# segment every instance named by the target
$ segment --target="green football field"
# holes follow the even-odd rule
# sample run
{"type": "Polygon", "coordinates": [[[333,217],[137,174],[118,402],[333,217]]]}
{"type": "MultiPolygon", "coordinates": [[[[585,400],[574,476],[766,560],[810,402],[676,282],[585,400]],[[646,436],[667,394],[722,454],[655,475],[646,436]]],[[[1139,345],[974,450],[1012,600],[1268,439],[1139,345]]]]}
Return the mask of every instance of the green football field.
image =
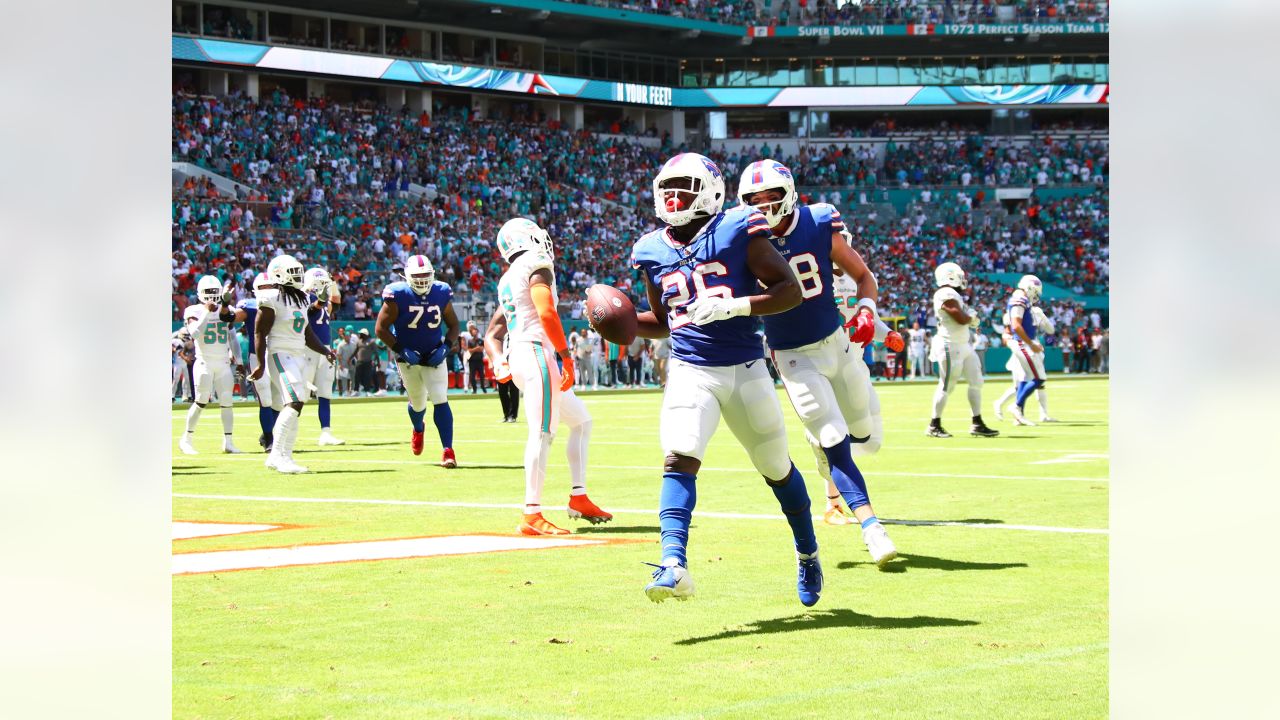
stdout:
{"type": "MultiPolygon", "coordinates": [[[[611,524],[594,527],[565,518],[568,480],[560,433],[544,494],[545,516],[591,544],[485,552],[473,543],[522,543],[515,532],[523,499],[524,422],[503,424],[496,396],[454,400],[458,469],[444,471],[431,424],[423,456],[409,452],[409,423],[402,401],[335,402],[332,424],[344,447],[318,448],[314,403],[305,407],[296,459],[314,472],[290,477],[263,468],[256,407],[236,408],[236,441],[246,455],[222,456],[217,409],[207,409],[196,432],[197,457],[177,453],[186,411],[174,410],[173,520],[284,526],[266,531],[174,540],[175,555],[261,548],[356,553],[307,565],[178,574],[173,579],[173,709],[175,718],[828,718],[1102,718],[1108,709],[1108,380],[1064,377],[1048,383],[1056,425],[1021,428],[993,420],[989,405],[1008,379],[990,379],[984,392],[985,418],[1003,434],[995,439],[970,438],[964,387],[952,395],[944,421],[954,439],[925,438],[933,385],[878,384],[887,431],[883,451],[861,461],[875,507],[902,554],[882,572],[874,568],[856,528],[821,524],[823,488],[798,422],[783,397],[793,457],[809,483],[827,582],[819,605],[807,610],[797,601],[792,537],[771,493],[722,423],[704,461],[689,549],[696,598],[653,605],[641,592],[659,555],[657,510],[661,459],[657,438],[660,398],[655,392],[585,396],[595,419],[588,479],[591,498],[616,516],[611,524]],[[374,560],[355,556],[386,544],[348,543],[427,537],[462,548],[467,554],[374,560]]],[[[179,559],[222,558],[252,568],[262,554],[224,553],[179,559]]]]}

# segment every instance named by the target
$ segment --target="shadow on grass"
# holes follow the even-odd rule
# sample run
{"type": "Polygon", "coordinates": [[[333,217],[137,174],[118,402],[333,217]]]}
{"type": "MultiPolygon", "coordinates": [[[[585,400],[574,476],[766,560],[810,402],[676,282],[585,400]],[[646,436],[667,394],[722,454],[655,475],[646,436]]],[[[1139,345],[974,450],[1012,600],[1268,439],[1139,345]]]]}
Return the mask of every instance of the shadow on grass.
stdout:
{"type": "Polygon", "coordinates": [[[190,470],[186,468],[173,468],[170,475],[177,476],[200,475],[209,474],[219,474],[211,470],[190,470]]]}
{"type": "Polygon", "coordinates": [[[884,520],[884,524],[910,526],[931,526],[944,525],[952,523],[979,524],[1004,524],[1004,520],[989,518],[963,518],[965,519],[943,520],[884,520]]]}
{"type": "Polygon", "coordinates": [[[456,470],[476,470],[499,469],[524,469],[523,464],[470,464],[459,464],[456,470]]]}
{"type": "Polygon", "coordinates": [[[622,525],[602,524],[604,525],[584,526],[577,529],[575,533],[584,534],[612,534],[635,533],[659,533],[661,529],[659,526],[638,525],[628,526],[622,525]]]}
{"type": "Polygon", "coordinates": [[[403,441],[383,441],[361,442],[356,442],[348,441],[345,446],[349,447],[354,446],[362,447],[367,446],[371,447],[376,446],[388,446],[403,445],[408,447],[410,443],[403,441]]]}
{"type": "MultiPolygon", "coordinates": [[[[916,568],[948,571],[967,570],[999,570],[1013,568],[1027,567],[1027,563],[990,563],[955,560],[924,555],[910,554],[899,554],[896,560],[891,561],[882,568],[882,572],[897,573],[906,572],[908,568],[916,568]]],[[[837,564],[837,568],[842,570],[851,569],[861,566],[874,566],[871,561],[844,561],[837,564]]]]}
{"type": "Polygon", "coordinates": [[[373,468],[371,469],[362,469],[358,470],[352,469],[337,469],[311,470],[309,474],[358,474],[381,473],[387,473],[396,472],[396,470],[387,468],[373,468]]]}
{"type": "Polygon", "coordinates": [[[798,615],[756,621],[741,629],[728,629],[712,635],[696,636],[677,641],[675,645],[692,645],[710,641],[729,639],[739,637],[842,627],[856,627],[876,629],[904,629],[928,627],[954,627],[978,625],[977,621],[951,618],[924,616],[902,617],[879,617],[857,613],[849,609],[840,608],[831,610],[812,611],[798,615]]]}

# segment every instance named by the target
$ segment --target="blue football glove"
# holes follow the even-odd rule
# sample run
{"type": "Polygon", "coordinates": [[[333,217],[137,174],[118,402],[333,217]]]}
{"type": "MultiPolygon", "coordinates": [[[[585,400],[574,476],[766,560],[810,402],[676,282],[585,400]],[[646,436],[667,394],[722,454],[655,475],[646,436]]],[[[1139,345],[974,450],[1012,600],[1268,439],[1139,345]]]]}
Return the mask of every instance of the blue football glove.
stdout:
{"type": "Polygon", "coordinates": [[[430,353],[425,362],[425,364],[431,367],[438,367],[445,359],[447,355],[447,347],[442,344],[430,353]]]}
{"type": "Polygon", "coordinates": [[[421,353],[412,349],[405,348],[399,351],[399,354],[403,361],[411,365],[415,365],[420,363],[422,359],[421,353]]]}

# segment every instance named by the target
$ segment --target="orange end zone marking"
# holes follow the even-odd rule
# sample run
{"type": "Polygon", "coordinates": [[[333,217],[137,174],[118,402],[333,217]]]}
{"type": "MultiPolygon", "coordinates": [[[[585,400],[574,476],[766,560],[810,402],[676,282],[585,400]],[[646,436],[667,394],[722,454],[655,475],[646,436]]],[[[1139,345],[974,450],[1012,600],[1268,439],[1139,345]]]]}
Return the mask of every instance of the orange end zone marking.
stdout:
{"type": "Polygon", "coordinates": [[[171,537],[173,541],[225,536],[263,533],[286,529],[294,529],[306,527],[287,523],[255,523],[229,522],[205,520],[180,520],[174,519],[172,523],[171,537]]]}

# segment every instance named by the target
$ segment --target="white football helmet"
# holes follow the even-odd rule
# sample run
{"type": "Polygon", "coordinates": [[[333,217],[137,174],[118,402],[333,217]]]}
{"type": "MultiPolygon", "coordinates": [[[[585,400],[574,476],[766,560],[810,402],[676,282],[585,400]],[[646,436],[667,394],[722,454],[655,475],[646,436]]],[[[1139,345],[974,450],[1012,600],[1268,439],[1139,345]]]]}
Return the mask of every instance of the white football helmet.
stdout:
{"type": "Polygon", "coordinates": [[[963,289],[967,287],[967,282],[965,274],[962,268],[957,264],[953,262],[947,262],[938,266],[935,270],[935,279],[938,287],[952,286],[956,288],[963,289]]]}
{"type": "Polygon", "coordinates": [[[1023,276],[1018,282],[1017,287],[1025,292],[1032,304],[1038,302],[1042,294],[1043,288],[1043,282],[1036,276],[1028,274],[1023,276]]]}
{"type": "Polygon", "coordinates": [[[774,160],[763,160],[754,162],[747,166],[741,177],[738,190],[738,196],[743,205],[751,206],[763,214],[771,227],[779,225],[781,221],[793,212],[798,201],[793,175],[787,167],[774,160]],[[783,198],[777,202],[754,205],[748,200],[751,196],[767,190],[778,190],[782,192],[783,198]]]}
{"type": "Polygon", "coordinates": [[[654,209],[659,219],[670,226],[683,226],[697,218],[714,216],[722,212],[725,196],[725,185],[722,173],[711,159],[696,153],[682,153],[673,157],[666,162],[653,181],[654,209]],[[688,188],[664,187],[665,182],[686,177],[689,181],[688,188]],[[681,193],[690,193],[695,197],[687,203],[681,199],[681,193]]]}
{"type": "Polygon", "coordinates": [[[304,268],[301,263],[293,257],[287,254],[277,256],[270,261],[267,270],[267,274],[273,284],[278,288],[282,286],[301,289],[303,285],[304,268]]]}
{"type": "Polygon", "coordinates": [[[550,253],[552,246],[551,241],[546,231],[533,221],[522,217],[517,217],[506,222],[499,231],[497,237],[498,250],[506,262],[510,263],[515,255],[521,251],[538,249],[550,253]]]}
{"type": "Polygon", "coordinates": [[[329,296],[332,279],[329,273],[324,269],[320,267],[314,267],[309,269],[305,272],[303,284],[303,290],[320,298],[327,301],[329,296]]]}
{"type": "Polygon", "coordinates": [[[220,303],[223,293],[222,285],[216,276],[209,275],[204,275],[199,279],[197,287],[197,295],[200,303],[220,303]]]}
{"type": "Polygon", "coordinates": [[[429,259],[423,255],[414,255],[407,259],[404,269],[404,276],[413,291],[419,295],[424,295],[429,292],[434,282],[434,268],[429,259]]]}
{"type": "Polygon", "coordinates": [[[265,294],[273,291],[274,287],[270,278],[264,271],[257,274],[254,278],[252,286],[255,298],[262,299],[265,294]]]}

